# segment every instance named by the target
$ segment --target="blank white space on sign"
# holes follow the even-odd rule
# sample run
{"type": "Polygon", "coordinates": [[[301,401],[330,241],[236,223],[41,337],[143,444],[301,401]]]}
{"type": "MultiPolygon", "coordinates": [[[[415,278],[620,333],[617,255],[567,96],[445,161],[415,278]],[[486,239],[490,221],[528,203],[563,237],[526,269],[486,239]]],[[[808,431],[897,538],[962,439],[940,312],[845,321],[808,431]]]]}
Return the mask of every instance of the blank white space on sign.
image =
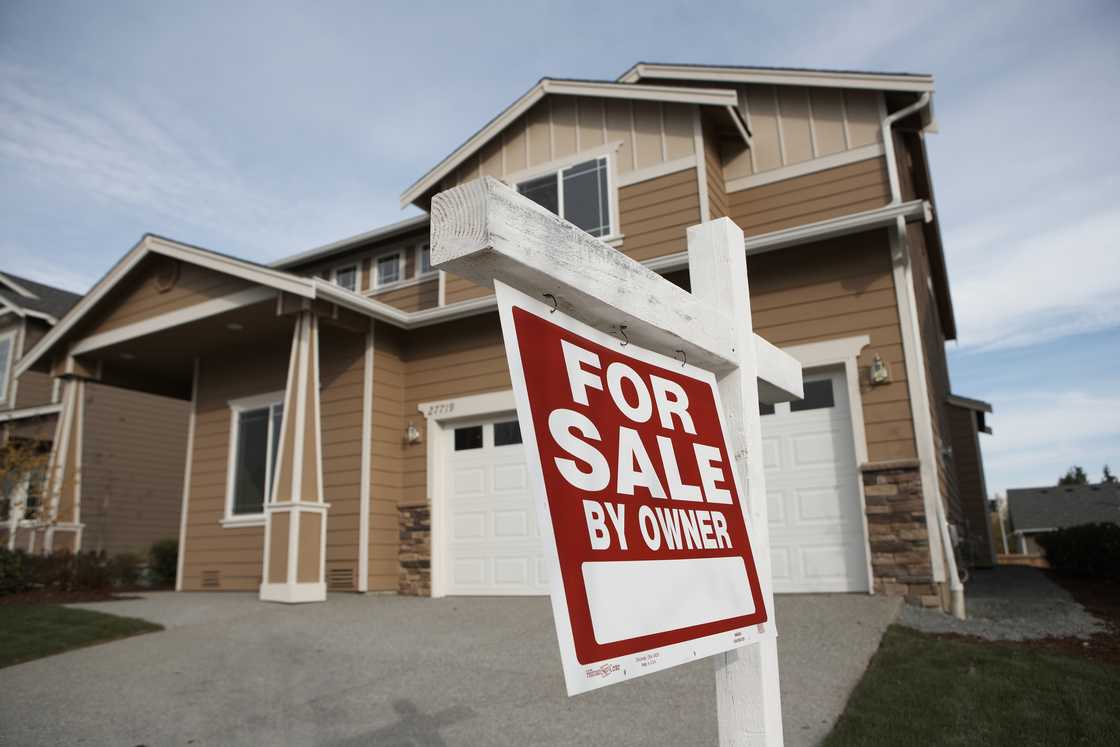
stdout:
{"type": "Polygon", "coordinates": [[[740,556],[712,558],[642,561],[587,562],[582,564],[586,593],[596,642],[603,644],[753,614],[755,610],[744,561],[740,556]]]}

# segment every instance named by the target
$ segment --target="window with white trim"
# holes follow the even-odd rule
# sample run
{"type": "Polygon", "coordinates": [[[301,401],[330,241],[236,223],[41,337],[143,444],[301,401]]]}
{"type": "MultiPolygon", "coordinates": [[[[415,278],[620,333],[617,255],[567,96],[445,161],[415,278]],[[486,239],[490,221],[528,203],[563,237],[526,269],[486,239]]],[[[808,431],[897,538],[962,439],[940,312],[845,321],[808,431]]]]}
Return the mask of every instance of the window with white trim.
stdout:
{"type": "Polygon", "coordinates": [[[427,242],[417,247],[417,276],[425,275],[433,272],[430,254],[430,246],[427,242]]]}
{"type": "Polygon", "coordinates": [[[603,237],[611,233],[612,222],[610,203],[607,156],[579,163],[551,174],[527,180],[517,184],[518,192],[594,236],[603,237]]]}
{"type": "Polygon", "coordinates": [[[277,393],[230,402],[231,412],[231,432],[230,469],[227,502],[227,518],[262,516],[272,485],[283,415],[283,394],[277,393]]]}
{"type": "Polygon", "coordinates": [[[334,269],[333,282],[341,287],[354,291],[358,290],[358,268],[356,264],[334,269]]]}
{"type": "Polygon", "coordinates": [[[377,258],[375,266],[375,287],[379,288],[399,282],[402,278],[401,257],[401,253],[395,253],[377,258]]]}
{"type": "Polygon", "coordinates": [[[14,361],[14,347],[16,335],[16,330],[0,335],[0,403],[8,401],[8,397],[11,371],[14,361]]]}

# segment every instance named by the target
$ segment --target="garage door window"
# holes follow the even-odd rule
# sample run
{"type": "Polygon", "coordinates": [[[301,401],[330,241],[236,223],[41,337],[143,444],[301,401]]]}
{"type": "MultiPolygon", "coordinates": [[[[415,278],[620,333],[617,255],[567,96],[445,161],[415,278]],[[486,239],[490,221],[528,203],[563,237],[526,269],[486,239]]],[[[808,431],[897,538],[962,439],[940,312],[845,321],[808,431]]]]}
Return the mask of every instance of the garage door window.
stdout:
{"type": "Polygon", "coordinates": [[[454,447],[455,451],[461,451],[475,449],[479,449],[483,447],[483,425],[477,425],[475,426],[462,427],[454,429],[454,447]]]}
{"type": "Polygon", "coordinates": [[[804,382],[804,398],[790,403],[790,412],[797,412],[820,409],[830,408],[835,406],[831,379],[804,382]]]}
{"type": "Polygon", "coordinates": [[[494,446],[503,446],[521,444],[522,438],[518,420],[512,420],[510,421],[499,422],[494,424],[494,446]]]}

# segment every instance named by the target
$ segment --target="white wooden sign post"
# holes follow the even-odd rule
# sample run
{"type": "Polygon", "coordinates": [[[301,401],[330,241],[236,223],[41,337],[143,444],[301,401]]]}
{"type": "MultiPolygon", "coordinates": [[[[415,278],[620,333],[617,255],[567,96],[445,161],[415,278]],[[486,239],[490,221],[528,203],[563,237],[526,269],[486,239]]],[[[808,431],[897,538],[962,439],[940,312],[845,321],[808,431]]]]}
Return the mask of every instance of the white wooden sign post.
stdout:
{"type": "MultiPolygon", "coordinates": [[[[714,376],[723,413],[725,438],[750,531],[750,543],[768,616],[766,638],[715,654],[720,744],[725,745],[777,745],[783,742],[772,594],[766,499],[758,412],[759,400],[774,403],[802,397],[801,364],[752,332],[743,232],[727,218],[692,227],[688,232],[691,292],[685,291],[635,261],[542,208],[495,179],[487,177],[441,193],[433,199],[431,239],[433,265],[488,287],[506,285],[520,293],[503,295],[545,300],[560,312],[591,330],[623,338],[649,354],[652,361],[671,357],[714,376]]],[[[553,579],[554,611],[559,583],[553,579]]],[[[524,422],[525,413],[519,400],[519,415],[524,422]]]]}

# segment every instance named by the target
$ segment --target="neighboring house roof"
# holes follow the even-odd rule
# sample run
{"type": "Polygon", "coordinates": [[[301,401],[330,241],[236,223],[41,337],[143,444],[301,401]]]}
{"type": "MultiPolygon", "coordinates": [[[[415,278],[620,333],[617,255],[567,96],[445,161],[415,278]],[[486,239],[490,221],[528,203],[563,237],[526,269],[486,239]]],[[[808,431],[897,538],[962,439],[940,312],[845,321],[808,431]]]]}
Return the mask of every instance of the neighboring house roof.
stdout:
{"type": "Polygon", "coordinates": [[[1091,485],[1059,486],[1008,490],[1007,496],[1009,516],[1015,531],[1043,531],[1100,522],[1120,523],[1120,487],[1115,484],[1096,484],[1091,485]]]}
{"type": "MultiPolygon", "coordinates": [[[[725,107],[732,118],[738,118],[738,95],[733,89],[657,86],[636,86],[624,83],[587,80],[542,78],[539,82],[485,125],[460,146],[405,190],[399,203],[403,207],[419,199],[442,179],[545,96],[552,94],[653,101],[663,101],[725,107]]],[[[740,120],[736,126],[742,126],[745,133],[745,126],[740,120]]]]}
{"type": "Polygon", "coordinates": [[[29,312],[37,316],[46,316],[52,324],[60,318],[81,299],[81,295],[44,284],[6,272],[0,272],[0,298],[5,306],[11,308],[21,315],[29,312]]]}
{"type": "Polygon", "coordinates": [[[721,65],[639,62],[617,78],[620,83],[637,83],[643,78],[696,80],[705,80],[713,82],[800,85],[823,87],[857,88],[890,91],[931,92],[935,89],[933,75],[915,73],[756,66],[721,65]]]}

